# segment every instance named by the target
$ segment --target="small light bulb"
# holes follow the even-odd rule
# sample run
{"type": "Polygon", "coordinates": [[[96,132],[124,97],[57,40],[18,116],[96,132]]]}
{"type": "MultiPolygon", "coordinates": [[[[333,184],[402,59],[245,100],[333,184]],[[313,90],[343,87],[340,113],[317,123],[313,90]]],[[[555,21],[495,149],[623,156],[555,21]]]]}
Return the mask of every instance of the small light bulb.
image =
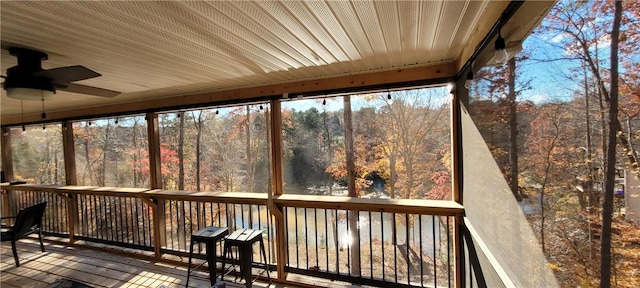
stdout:
{"type": "Polygon", "coordinates": [[[508,56],[506,49],[506,45],[505,40],[501,35],[500,33],[499,33],[494,46],[495,50],[494,59],[495,63],[501,65],[506,63],[508,59],[507,60],[508,56]]]}
{"type": "Polygon", "coordinates": [[[506,63],[508,59],[508,54],[505,48],[500,50],[496,50],[494,56],[495,63],[501,65],[506,63]]]}
{"type": "Polygon", "coordinates": [[[464,86],[467,90],[471,89],[473,81],[474,80],[471,80],[467,79],[464,84],[464,86]]]}
{"type": "Polygon", "coordinates": [[[466,89],[470,89],[472,87],[473,81],[473,74],[470,70],[467,75],[466,82],[465,80],[464,86],[466,89]]]}

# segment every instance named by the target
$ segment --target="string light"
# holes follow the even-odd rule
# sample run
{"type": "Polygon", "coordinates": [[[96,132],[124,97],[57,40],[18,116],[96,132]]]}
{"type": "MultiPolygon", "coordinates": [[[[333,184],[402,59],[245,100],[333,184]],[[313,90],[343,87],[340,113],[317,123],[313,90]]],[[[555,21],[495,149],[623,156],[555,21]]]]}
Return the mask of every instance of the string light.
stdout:
{"type": "Polygon", "coordinates": [[[43,94],[41,99],[42,105],[42,113],[41,115],[42,119],[46,119],[46,116],[44,104],[44,94],[43,94]]]}
{"type": "Polygon", "coordinates": [[[472,87],[473,81],[473,77],[474,77],[473,73],[470,67],[470,71],[467,74],[466,80],[464,84],[464,87],[468,90],[472,87]]]}
{"type": "MultiPolygon", "coordinates": [[[[24,113],[23,104],[23,100],[21,100],[21,117],[23,124],[24,122],[24,113]]],[[[26,130],[26,128],[24,124],[22,126],[22,132],[25,132],[26,130]]]]}
{"type": "Polygon", "coordinates": [[[498,33],[498,37],[495,42],[495,48],[494,61],[498,64],[500,65],[505,64],[508,59],[508,55],[506,49],[505,39],[501,36],[501,33],[499,29],[498,33]]]}

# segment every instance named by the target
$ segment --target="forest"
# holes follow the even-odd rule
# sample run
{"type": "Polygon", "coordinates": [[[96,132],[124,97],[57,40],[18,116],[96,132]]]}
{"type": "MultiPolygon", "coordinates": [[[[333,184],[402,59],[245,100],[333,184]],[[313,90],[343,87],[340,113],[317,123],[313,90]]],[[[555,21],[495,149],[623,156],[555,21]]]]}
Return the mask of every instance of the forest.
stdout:
{"type": "Polygon", "coordinates": [[[484,67],[476,73],[470,92],[469,111],[511,188],[515,198],[519,200],[561,287],[638,287],[640,283],[640,223],[629,219],[626,214],[638,212],[625,210],[624,193],[638,193],[640,187],[624,187],[624,176],[639,179],[638,150],[640,146],[640,46],[639,1],[621,1],[621,10],[618,41],[613,40],[615,1],[560,1],[522,46],[522,51],[502,67],[484,67]],[[612,217],[610,253],[611,281],[601,281],[602,261],[607,253],[602,250],[604,240],[607,210],[612,217]],[[615,166],[612,187],[606,187],[608,133],[616,137],[615,166]],[[619,58],[619,80],[617,84],[617,120],[610,120],[608,114],[611,109],[614,88],[611,83],[613,67],[611,57],[615,53],[619,58]],[[606,203],[607,193],[612,196],[612,202],[606,203]],[[611,133],[612,122],[618,127],[611,133]]]}

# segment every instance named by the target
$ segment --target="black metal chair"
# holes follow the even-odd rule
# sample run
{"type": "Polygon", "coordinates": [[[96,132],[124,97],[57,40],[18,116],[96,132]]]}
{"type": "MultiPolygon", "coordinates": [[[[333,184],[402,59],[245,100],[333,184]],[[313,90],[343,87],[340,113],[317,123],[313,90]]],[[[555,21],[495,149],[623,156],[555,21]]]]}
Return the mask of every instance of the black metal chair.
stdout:
{"type": "Polygon", "coordinates": [[[2,242],[7,241],[11,241],[12,250],[16,267],[20,267],[16,246],[16,241],[34,233],[38,233],[42,252],[45,252],[45,250],[42,238],[41,224],[47,202],[43,202],[32,206],[21,209],[16,217],[2,217],[1,219],[15,218],[14,226],[8,226],[2,225],[1,238],[0,236],[2,242]]]}

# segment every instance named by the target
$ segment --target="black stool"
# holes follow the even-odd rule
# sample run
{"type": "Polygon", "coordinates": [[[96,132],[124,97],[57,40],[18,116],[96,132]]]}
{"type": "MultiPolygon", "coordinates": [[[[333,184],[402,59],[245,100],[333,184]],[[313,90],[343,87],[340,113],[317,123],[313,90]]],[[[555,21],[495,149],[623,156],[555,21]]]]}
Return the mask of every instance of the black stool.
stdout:
{"type": "Polygon", "coordinates": [[[220,279],[224,278],[225,272],[224,266],[226,261],[227,253],[231,253],[231,247],[237,247],[240,255],[240,271],[242,276],[245,280],[247,288],[251,287],[253,281],[251,278],[252,274],[251,270],[252,264],[253,252],[252,247],[255,242],[259,242],[262,255],[264,260],[265,268],[269,282],[271,281],[266,255],[265,247],[263,242],[262,231],[258,230],[245,229],[241,229],[234,232],[225,238],[223,255],[222,268],[223,273],[220,279]]]}
{"type": "MultiPolygon", "coordinates": [[[[222,227],[209,226],[195,232],[191,235],[191,239],[187,279],[185,287],[188,287],[190,277],[192,268],[191,268],[193,252],[193,246],[197,243],[206,243],[206,255],[208,264],[210,283],[212,286],[216,284],[216,262],[217,258],[216,247],[216,242],[222,240],[228,233],[228,228],[222,227]]],[[[206,262],[204,262],[197,266],[199,267],[206,262]]]]}

